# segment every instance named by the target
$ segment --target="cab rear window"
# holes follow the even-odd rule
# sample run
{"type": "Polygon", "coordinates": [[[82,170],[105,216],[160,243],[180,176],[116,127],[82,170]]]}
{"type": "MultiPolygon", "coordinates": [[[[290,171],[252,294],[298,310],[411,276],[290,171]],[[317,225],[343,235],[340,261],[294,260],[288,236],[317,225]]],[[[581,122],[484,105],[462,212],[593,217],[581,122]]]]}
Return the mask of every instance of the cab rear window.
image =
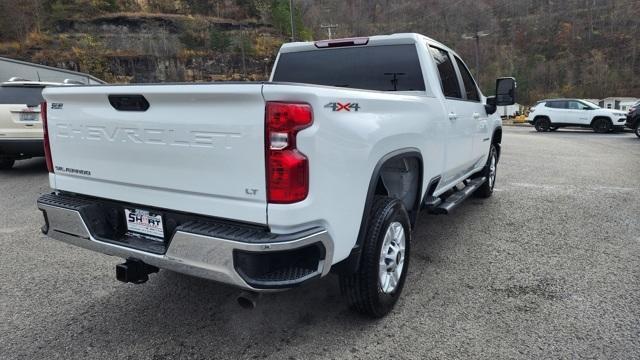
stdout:
{"type": "Polygon", "coordinates": [[[36,87],[32,86],[28,87],[20,86],[0,86],[0,104],[8,104],[23,105],[36,106],[44,101],[42,94],[43,87],[36,87]]]}
{"type": "Polygon", "coordinates": [[[352,47],[338,48],[287,53],[281,53],[272,81],[281,82],[290,82],[360,89],[384,91],[425,91],[425,86],[417,51],[413,43],[403,45],[395,45],[352,47]]]}

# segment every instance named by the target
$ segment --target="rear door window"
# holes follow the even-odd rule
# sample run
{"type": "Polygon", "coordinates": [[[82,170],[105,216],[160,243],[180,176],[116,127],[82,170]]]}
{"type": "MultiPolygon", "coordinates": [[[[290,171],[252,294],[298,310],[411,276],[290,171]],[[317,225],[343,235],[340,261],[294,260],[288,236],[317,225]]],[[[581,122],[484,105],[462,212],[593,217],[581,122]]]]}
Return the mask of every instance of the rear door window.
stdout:
{"type": "Polygon", "coordinates": [[[457,74],[453,65],[453,63],[447,51],[431,46],[429,46],[429,50],[436,64],[440,76],[441,86],[445,97],[462,99],[462,94],[458,80],[457,74]]]}
{"type": "Polygon", "coordinates": [[[455,57],[464,84],[466,96],[467,100],[480,101],[479,92],[476,85],[470,72],[463,62],[457,57],[455,57]]]}
{"type": "Polygon", "coordinates": [[[545,105],[546,107],[558,109],[564,109],[568,108],[568,102],[566,101],[548,101],[545,105]]]}
{"type": "Polygon", "coordinates": [[[286,53],[281,53],[277,65],[273,78],[275,82],[290,82],[340,87],[384,91],[425,91],[425,85],[417,50],[414,44],[398,45],[349,47],[286,53]]]}
{"type": "Polygon", "coordinates": [[[578,101],[569,101],[569,109],[576,110],[586,110],[590,109],[590,105],[589,107],[588,105],[578,101]]]}
{"type": "Polygon", "coordinates": [[[44,101],[42,94],[43,87],[9,86],[0,86],[0,104],[6,104],[23,105],[36,106],[44,101]]]}

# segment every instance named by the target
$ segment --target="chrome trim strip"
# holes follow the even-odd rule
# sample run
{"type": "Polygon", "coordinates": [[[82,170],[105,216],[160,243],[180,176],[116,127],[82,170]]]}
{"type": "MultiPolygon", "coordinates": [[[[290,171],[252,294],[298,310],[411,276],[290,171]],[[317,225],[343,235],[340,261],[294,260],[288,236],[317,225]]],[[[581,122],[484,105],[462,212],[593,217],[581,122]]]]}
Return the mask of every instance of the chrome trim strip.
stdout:
{"type": "Polygon", "coordinates": [[[235,270],[233,264],[233,249],[258,252],[280,251],[294,249],[321,241],[325,248],[325,259],[319,262],[318,269],[314,274],[324,276],[328,274],[333,256],[333,242],[327,231],[323,230],[299,239],[285,242],[256,244],[239,242],[180,231],[176,232],[165,255],[154,254],[97,240],[92,236],[79,212],[75,210],[39,203],[38,208],[45,212],[49,223],[48,236],[57,240],[90,250],[125,259],[131,257],[139,259],[147,264],[177,272],[237,286],[246,289],[256,291],[274,291],[270,289],[256,289],[246,283],[235,270]]]}

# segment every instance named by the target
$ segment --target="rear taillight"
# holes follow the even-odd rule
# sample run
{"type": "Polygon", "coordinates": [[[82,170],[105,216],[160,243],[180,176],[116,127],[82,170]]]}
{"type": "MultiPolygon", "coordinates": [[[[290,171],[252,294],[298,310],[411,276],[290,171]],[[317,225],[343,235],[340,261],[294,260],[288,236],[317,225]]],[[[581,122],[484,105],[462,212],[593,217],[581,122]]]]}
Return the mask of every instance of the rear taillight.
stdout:
{"type": "Polygon", "coordinates": [[[309,169],[307,157],[296,148],[296,136],[299,131],[310,126],[314,122],[311,105],[300,103],[266,102],[266,137],[265,141],[266,147],[267,194],[268,202],[273,203],[292,203],[302,201],[307,197],[309,188],[309,169]]]}
{"type": "Polygon", "coordinates": [[[47,103],[43,101],[40,105],[40,111],[42,122],[43,132],[44,136],[43,141],[45,158],[48,171],[52,174],[54,171],[52,160],[50,147],[48,127],[47,118],[47,103]]]}

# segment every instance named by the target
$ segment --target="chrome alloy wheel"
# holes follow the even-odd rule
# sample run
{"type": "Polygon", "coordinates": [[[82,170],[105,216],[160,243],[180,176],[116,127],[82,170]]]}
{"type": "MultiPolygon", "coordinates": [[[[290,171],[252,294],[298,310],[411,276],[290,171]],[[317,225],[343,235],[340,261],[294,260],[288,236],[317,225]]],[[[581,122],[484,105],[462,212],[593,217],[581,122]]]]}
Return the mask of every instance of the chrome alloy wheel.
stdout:
{"type": "Polygon", "coordinates": [[[494,184],[496,176],[496,158],[495,154],[492,154],[491,157],[490,161],[489,174],[489,179],[488,177],[489,185],[490,189],[493,189],[494,184]]]}
{"type": "Polygon", "coordinates": [[[404,267],[404,263],[406,239],[404,228],[400,222],[392,222],[387,229],[384,238],[379,259],[379,285],[382,291],[388,294],[395,291],[401,278],[404,267]]]}

